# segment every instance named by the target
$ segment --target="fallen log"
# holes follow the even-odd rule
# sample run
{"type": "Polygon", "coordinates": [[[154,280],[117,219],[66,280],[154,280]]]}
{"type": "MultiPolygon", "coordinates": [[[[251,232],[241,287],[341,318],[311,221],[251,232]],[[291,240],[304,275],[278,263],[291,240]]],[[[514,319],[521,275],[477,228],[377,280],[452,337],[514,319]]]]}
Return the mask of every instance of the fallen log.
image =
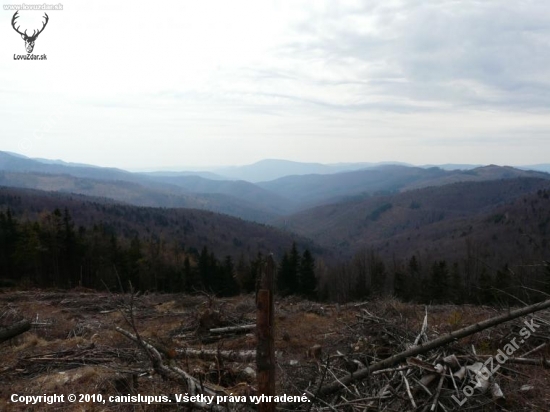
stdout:
{"type": "Polygon", "coordinates": [[[6,341],[27,331],[30,330],[31,326],[30,322],[27,320],[23,320],[4,328],[0,329],[0,343],[6,341]]]}
{"type": "Polygon", "coordinates": [[[255,361],[256,357],[256,350],[240,351],[223,350],[207,349],[201,349],[185,348],[183,349],[176,349],[176,353],[183,356],[194,357],[205,359],[224,359],[229,361],[233,361],[248,362],[255,361]]]}
{"type": "MultiPolygon", "coordinates": [[[[164,378],[182,385],[188,395],[192,396],[201,393],[205,395],[214,397],[228,395],[225,391],[213,389],[178,367],[165,365],[159,352],[155,347],[141,338],[119,327],[115,327],[115,330],[136,343],[145,350],[152,363],[154,370],[164,378]]],[[[217,405],[197,401],[187,403],[199,409],[217,412],[229,412],[235,409],[236,404],[227,403],[224,405],[217,405]]],[[[247,405],[242,407],[248,411],[254,410],[247,405]]]]}
{"type": "MultiPolygon", "coordinates": [[[[205,331],[199,333],[200,337],[200,341],[203,343],[210,343],[215,342],[225,337],[252,332],[256,329],[256,324],[248,324],[250,325],[231,326],[227,327],[215,328],[208,329],[205,331]]],[[[197,332],[189,332],[173,336],[174,339],[181,339],[183,340],[192,339],[197,337],[197,332]]]]}
{"type": "MultiPolygon", "coordinates": [[[[538,359],[534,358],[526,358],[522,357],[520,358],[508,357],[504,363],[511,364],[518,364],[538,366],[543,366],[546,368],[550,368],[550,360],[542,358],[538,359]]],[[[484,359],[488,359],[493,357],[493,355],[476,355],[476,358],[484,359]]],[[[463,358],[460,355],[459,358],[463,358]]]]}
{"type": "Polygon", "coordinates": [[[312,397],[321,396],[335,393],[343,387],[355,381],[362,380],[368,378],[372,372],[382,369],[390,367],[411,357],[422,354],[451,342],[474,334],[484,330],[509,321],[550,307],[550,300],[545,301],[506,313],[449,333],[443,336],[411,348],[376,363],[370,365],[336,381],[319,388],[312,397]]]}
{"type": "Polygon", "coordinates": [[[249,331],[254,331],[256,328],[256,324],[249,324],[251,325],[246,325],[234,326],[218,328],[213,328],[209,330],[209,333],[214,334],[235,333],[245,333],[249,331]]]}

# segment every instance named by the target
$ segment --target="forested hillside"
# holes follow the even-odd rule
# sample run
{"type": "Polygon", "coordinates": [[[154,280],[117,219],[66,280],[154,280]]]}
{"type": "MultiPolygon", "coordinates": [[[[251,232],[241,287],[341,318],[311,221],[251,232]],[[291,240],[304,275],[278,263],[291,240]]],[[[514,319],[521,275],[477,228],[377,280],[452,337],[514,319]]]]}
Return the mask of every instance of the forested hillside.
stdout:
{"type": "Polygon", "coordinates": [[[187,191],[179,186],[156,181],[137,182],[128,180],[97,179],[76,177],[69,174],[60,174],[25,172],[0,172],[0,186],[45,190],[66,193],[82,194],[87,196],[108,198],[115,201],[138,206],[174,208],[190,208],[206,210],[238,217],[257,222],[267,222],[278,216],[271,207],[263,207],[248,201],[244,198],[240,199],[233,196],[221,193],[200,193],[187,191]]]}
{"type": "Polygon", "coordinates": [[[119,280],[125,285],[129,279],[137,289],[168,291],[210,290],[223,295],[254,289],[254,281],[262,255],[270,253],[281,257],[295,241],[319,254],[322,250],[303,238],[293,236],[271,227],[201,210],[144,208],[111,203],[107,200],[21,189],[0,188],[0,271],[6,284],[21,282],[28,285],[65,287],[80,286],[102,288],[106,285],[117,288],[119,280]]]}
{"type": "MultiPolygon", "coordinates": [[[[498,284],[509,285],[517,295],[521,285],[540,290],[545,281],[550,219],[550,175],[494,165],[463,170],[450,170],[393,165],[380,165],[362,170],[334,173],[290,176],[258,184],[174,173],[137,174],[120,170],[27,159],[0,152],[0,183],[11,187],[0,188],[0,265],[4,284],[68,287],[118,287],[129,282],[142,290],[179,291],[209,290],[222,295],[254,290],[263,256],[273,252],[277,266],[277,288],[279,295],[298,294],[313,299],[346,301],[376,294],[394,294],[408,300],[470,302],[495,301],[497,295],[485,292],[498,284]],[[319,206],[290,215],[290,211],[319,203],[319,206]],[[250,221],[275,222],[279,229],[250,221]],[[245,217],[246,221],[229,215],[245,217]]],[[[269,172],[270,161],[258,166],[269,172]]]]}
{"type": "Polygon", "coordinates": [[[364,298],[373,294],[394,294],[407,300],[488,303],[504,297],[491,288],[505,288],[507,293],[526,299],[536,298],[525,287],[544,290],[549,282],[546,265],[550,230],[550,184],[546,179],[523,178],[491,182],[461,183],[342,203],[314,209],[289,219],[285,231],[202,210],[146,208],[114,203],[107,199],[12,188],[0,188],[0,266],[4,284],[68,287],[80,285],[94,288],[117,287],[128,282],[142,290],[183,291],[209,290],[222,295],[254,290],[263,256],[273,252],[278,266],[277,291],[283,295],[296,293],[311,298],[345,301],[364,298]],[[295,225],[292,229],[307,237],[299,237],[288,230],[289,225],[295,225]],[[307,238],[315,239],[322,246],[317,246],[307,238]]]}
{"type": "MultiPolygon", "coordinates": [[[[422,302],[494,304],[507,304],[540,300],[550,292],[550,264],[548,251],[550,242],[550,187],[525,195],[479,214],[438,221],[437,213],[433,214],[433,223],[405,229],[376,242],[366,242],[350,259],[341,259],[344,263],[325,268],[320,294],[325,298],[344,301],[365,298],[363,296],[394,295],[404,300],[422,302]]],[[[394,208],[388,208],[378,216],[368,213],[365,219],[389,223],[391,217],[387,216],[394,208]]],[[[412,203],[413,209],[425,207],[412,203]]],[[[472,199],[469,195],[463,199],[472,199]]]]}
{"type": "MultiPolygon", "coordinates": [[[[313,208],[279,220],[279,225],[287,230],[313,238],[324,246],[338,252],[344,256],[366,247],[371,247],[387,255],[409,255],[413,253],[425,253],[431,250],[446,256],[452,256],[466,235],[476,234],[483,238],[487,234],[492,237],[494,228],[484,224],[491,216],[504,213],[518,201],[523,205],[523,198],[536,195],[537,191],[550,188],[550,180],[534,178],[519,178],[480,182],[466,182],[426,188],[385,196],[372,196],[313,208]]],[[[527,219],[518,217],[515,221],[517,225],[529,223],[537,225],[544,216],[532,216],[527,219]]],[[[501,247],[515,243],[514,239],[501,235],[501,247]]],[[[528,213],[518,209],[515,213],[528,213]]]]}

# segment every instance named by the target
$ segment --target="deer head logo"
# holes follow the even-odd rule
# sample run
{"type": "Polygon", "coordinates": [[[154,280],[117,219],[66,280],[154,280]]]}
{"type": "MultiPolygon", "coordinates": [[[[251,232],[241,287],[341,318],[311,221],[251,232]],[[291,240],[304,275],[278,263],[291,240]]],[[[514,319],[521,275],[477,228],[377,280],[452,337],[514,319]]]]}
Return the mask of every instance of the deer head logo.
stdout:
{"type": "Polygon", "coordinates": [[[19,33],[25,42],[26,51],[30,54],[34,48],[35,42],[39,34],[43,31],[47,24],[49,20],[48,16],[45,12],[45,20],[41,29],[37,31],[33,29],[33,33],[31,36],[27,35],[27,30],[24,32],[19,31],[19,26],[16,28],[15,26],[16,20],[19,16],[17,10],[12,18],[12,23],[11,21],[12,26],[17,33],[19,33]]]}

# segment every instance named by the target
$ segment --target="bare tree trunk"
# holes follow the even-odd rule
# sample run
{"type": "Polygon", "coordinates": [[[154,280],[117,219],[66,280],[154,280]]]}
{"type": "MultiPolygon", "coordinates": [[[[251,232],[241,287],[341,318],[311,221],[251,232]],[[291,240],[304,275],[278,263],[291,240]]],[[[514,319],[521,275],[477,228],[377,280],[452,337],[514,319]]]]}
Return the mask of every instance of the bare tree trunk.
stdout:
{"type": "MultiPolygon", "coordinates": [[[[274,344],[274,307],[273,296],[274,264],[272,256],[268,256],[265,271],[262,278],[261,284],[261,288],[258,292],[257,299],[257,331],[258,341],[257,345],[256,358],[258,373],[258,395],[275,396],[275,367],[274,344]]],[[[259,405],[259,412],[274,412],[276,403],[263,401],[259,405]]]]}

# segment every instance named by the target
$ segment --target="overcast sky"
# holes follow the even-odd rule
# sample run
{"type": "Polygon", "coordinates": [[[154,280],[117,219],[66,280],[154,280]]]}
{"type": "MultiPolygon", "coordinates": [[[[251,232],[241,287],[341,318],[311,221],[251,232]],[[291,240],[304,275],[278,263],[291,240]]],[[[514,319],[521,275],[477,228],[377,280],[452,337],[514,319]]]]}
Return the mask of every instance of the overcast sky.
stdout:
{"type": "MultiPolygon", "coordinates": [[[[62,1],[63,11],[48,11],[50,21],[37,40],[33,54],[47,54],[47,61],[14,61],[14,54],[26,54],[23,41],[10,25],[14,11],[0,10],[0,149],[32,156],[134,169],[248,164],[267,157],[319,162],[402,161],[416,164],[437,163],[532,164],[550,162],[550,9],[548,0],[453,0],[275,1],[253,0],[124,2],[95,0],[91,2],[62,1]]],[[[19,24],[30,31],[41,26],[41,11],[20,11],[19,24]]]]}

